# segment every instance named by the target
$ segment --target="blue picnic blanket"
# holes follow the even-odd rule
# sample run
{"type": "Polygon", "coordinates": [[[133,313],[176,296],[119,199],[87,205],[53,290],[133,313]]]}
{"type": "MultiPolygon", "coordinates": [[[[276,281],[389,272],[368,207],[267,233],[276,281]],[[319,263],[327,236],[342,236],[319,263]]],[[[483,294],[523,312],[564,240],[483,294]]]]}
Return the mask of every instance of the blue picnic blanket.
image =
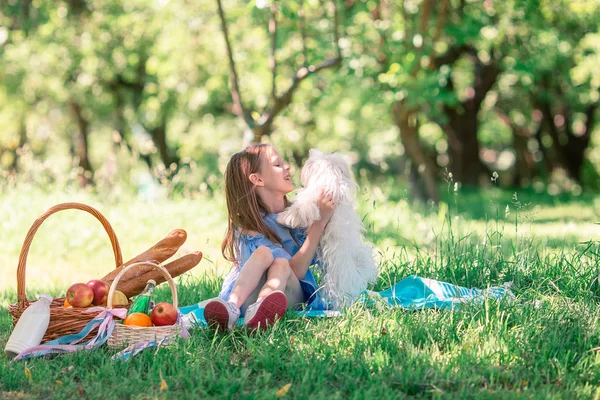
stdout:
{"type": "MultiPolygon", "coordinates": [[[[485,289],[467,288],[436,280],[411,275],[395,284],[389,288],[380,292],[364,291],[358,301],[368,306],[380,304],[390,308],[398,307],[407,310],[415,310],[429,308],[452,310],[458,310],[464,303],[482,303],[486,298],[499,300],[505,298],[511,299],[515,297],[509,289],[510,284],[485,289]]],[[[204,305],[210,300],[206,300],[193,305],[180,307],[184,322],[188,325],[207,326],[204,316],[204,305]]],[[[313,301],[314,306],[301,310],[287,312],[288,315],[307,317],[335,317],[343,315],[340,311],[326,309],[323,301],[313,301]]],[[[238,325],[243,324],[243,318],[238,319],[238,325]]]]}

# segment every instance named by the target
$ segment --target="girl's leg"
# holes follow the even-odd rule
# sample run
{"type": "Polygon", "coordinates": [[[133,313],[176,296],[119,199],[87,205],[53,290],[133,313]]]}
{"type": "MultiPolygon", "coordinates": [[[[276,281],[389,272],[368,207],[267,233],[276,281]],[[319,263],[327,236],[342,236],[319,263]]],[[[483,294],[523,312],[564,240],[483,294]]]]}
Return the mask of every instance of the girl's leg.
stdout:
{"type": "Polygon", "coordinates": [[[284,259],[277,259],[261,277],[256,288],[247,298],[240,308],[242,315],[246,312],[247,307],[263,299],[275,290],[279,290],[283,291],[288,299],[289,303],[288,310],[294,310],[304,302],[304,293],[301,287],[298,279],[289,266],[289,262],[284,259]],[[281,284],[285,279],[285,286],[282,288],[281,284]]]}
{"type": "Polygon", "coordinates": [[[248,307],[249,306],[255,303],[256,303],[258,296],[263,286],[266,285],[268,272],[266,271],[265,271],[259,281],[258,284],[252,293],[251,293],[240,307],[241,315],[244,315],[248,307]]]}
{"type": "Polygon", "coordinates": [[[298,279],[291,268],[287,259],[279,258],[274,261],[267,271],[267,280],[261,289],[257,298],[257,302],[259,302],[273,292],[279,290],[285,293],[291,308],[304,301],[304,295],[298,279]]]}
{"type": "Polygon", "coordinates": [[[245,319],[244,323],[251,328],[259,327],[264,329],[278,318],[284,315],[289,304],[293,307],[303,302],[303,293],[299,281],[291,269],[287,260],[279,258],[275,260],[268,270],[266,282],[260,290],[258,294],[256,303],[249,306],[245,314],[245,319]]]}
{"type": "Polygon", "coordinates": [[[206,304],[204,310],[204,317],[209,326],[214,326],[223,329],[232,329],[239,317],[240,313],[240,307],[249,295],[258,285],[260,279],[264,272],[273,262],[273,257],[270,249],[265,246],[260,246],[254,252],[244,265],[230,296],[227,302],[219,298],[213,299],[206,304]]]}
{"type": "Polygon", "coordinates": [[[256,288],[265,272],[273,262],[273,256],[271,250],[265,246],[259,246],[252,254],[243,267],[231,293],[228,301],[235,304],[239,309],[248,297],[256,288]]]}

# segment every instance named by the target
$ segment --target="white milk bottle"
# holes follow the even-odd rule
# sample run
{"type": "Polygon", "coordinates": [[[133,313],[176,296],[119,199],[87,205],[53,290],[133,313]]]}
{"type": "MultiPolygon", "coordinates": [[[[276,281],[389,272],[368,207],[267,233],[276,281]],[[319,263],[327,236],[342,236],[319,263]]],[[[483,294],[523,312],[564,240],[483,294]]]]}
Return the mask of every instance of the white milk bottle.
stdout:
{"type": "Polygon", "coordinates": [[[10,360],[26,349],[39,345],[49,325],[50,315],[50,305],[52,301],[52,297],[47,294],[41,294],[37,301],[30,305],[23,313],[19,319],[9,339],[5,348],[5,354],[10,360]]]}

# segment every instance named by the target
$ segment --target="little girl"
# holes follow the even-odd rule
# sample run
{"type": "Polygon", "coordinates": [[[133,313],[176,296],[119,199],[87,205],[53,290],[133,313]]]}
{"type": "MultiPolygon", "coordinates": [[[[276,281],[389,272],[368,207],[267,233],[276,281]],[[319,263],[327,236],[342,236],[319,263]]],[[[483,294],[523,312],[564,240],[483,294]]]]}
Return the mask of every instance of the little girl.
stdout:
{"type": "Polygon", "coordinates": [[[209,325],[231,330],[239,317],[244,312],[244,323],[248,328],[265,327],[284,315],[286,311],[314,301],[317,284],[309,268],[313,264],[318,242],[335,208],[331,196],[322,195],[319,201],[321,219],[306,230],[289,229],[276,223],[276,216],[289,205],[286,195],[294,190],[290,174],[290,167],[271,145],[257,144],[250,146],[233,156],[228,163],[225,174],[225,187],[228,216],[228,228],[221,247],[224,258],[234,263],[234,267],[225,280],[219,297],[211,300],[205,305],[204,316],[209,325]]]}

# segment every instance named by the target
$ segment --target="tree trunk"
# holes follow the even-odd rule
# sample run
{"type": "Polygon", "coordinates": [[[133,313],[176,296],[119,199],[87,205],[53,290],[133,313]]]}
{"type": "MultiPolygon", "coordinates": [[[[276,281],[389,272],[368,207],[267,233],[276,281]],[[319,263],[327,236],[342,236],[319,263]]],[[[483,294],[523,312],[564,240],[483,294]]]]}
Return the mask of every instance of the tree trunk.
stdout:
{"type": "Polygon", "coordinates": [[[530,137],[527,133],[515,126],[511,126],[513,135],[513,145],[516,155],[516,159],[514,183],[516,185],[520,185],[526,181],[531,184],[532,179],[537,175],[536,170],[536,163],[532,154],[528,147],[528,142],[530,137]]]}
{"type": "Polygon", "coordinates": [[[446,132],[449,137],[448,144],[448,150],[450,159],[449,170],[453,175],[453,179],[464,184],[479,185],[483,174],[489,176],[489,170],[482,162],[479,156],[480,148],[477,136],[479,125],[477,114],[478,109],[475,109],[473,103],[468,101],[465,105],[464,113],[459,114],[456,109],[447,109],[445,114],[449,117],[449,122],[446,127],[446,132]]]}
{"type": "Polygon", "coordinates": [[[166,169],[169,169],[172,164],[179,165],[179,157],[175,153],[170,151],[167,144],[166,127],[166,122],[164,119],[159,126],[150,130],[151,136],[153,141],[155,145],[158,149],[160,157],[166,169]]]}
{"type": "Polygon", "coordinates": [[[439,201],[439,196],[436,184],[436,169],[432,162],[427,158],[418,136],[418,127],[416,121],[417,114],[416,110],[406,109],[403,103],[399,101],[394,103],[392,110],[392,114],[395,122],[400,131],[400,136],[408,157],[412,163],[417,175],[414,179],[410,179],[413,184],[413,195],[420,200],[431,200],[435,202],[439,201]]]}
{"type": "MultiPolygon", "coordinates": [[[[478,185],[482,179],[489,177],[490,171],[482,162],[479,156],[480,148],[477,136],[479,126],[478,115],[481,105],[487,94],[495,83],[501,69],[495,61],[489,64],[483,64],[475,55],[474,66],[474,79],[470,97],[455,108],[445,106],[444,111],[449,121],[446,128],[449,140],[450,172],[452,172],[456,180],[464,184],[478,185]]],[[[453,90],[453,80],[448,78],[447,89],[453,90]]]]}
{"type": "Polygon", "coordinates": [[[572,129],[572,106],[564,106],[562,112],[564,119],[563,128],[563,132],[559,132],[559,128],[555,123],[555,116],[549,103],[545,102],[542,106],[543,117],[553,142],[553,146],[558,155],[559,162],[567,171],[570,177],[582,184],[582,170],[585,160],[585,152],[590,142],[593,126],[595,122],[595,112],[598,104],[589,105],[586,109],[586,120],[584,132],[580,135],[576,135],[572,129]]]}
{"type": "Polygon", "coordinates": [[[580,136],[574,134],[572,127],[571,114],[571,110],[567,110],[565,114],[567,118],[565,122],[565,128],[568,139],[567,145],[563,148],[567,169],[571,175],[578,183],[582,184],[582,171],[585,160],[585,153],[590,143],[592,130],[595,123],[595,114],[598,104],[596,103],[588,106],[585,113],[586,117],[586,121],[584,130],[580,136]]]}
{"type": "Polygon", "coordinates": [[[584,137],[571,137],[567,144],[563,149],[563,157],[565,162],[565,166],[570,176],[579,183],[582,183],[582,178],[581,174],[585,159],[585,152],[588,146],[589,140],[584,137]]]}
{"type": "Polygon", "coordinates": [[[532,179],[537,176],[537,163],[534,156],[528,147],[529,140],[537,136],[542,129],[543,124],[541,121],[538,125],[537,132],[533,134],[527,127],[519,126],[512,122],[508,115],[498,108],[496,113],[500,119],[511,131],[513,139],[513,146],[516,156],[515,173],[513,177],[513,185],[520,185],[527,181],[531,183],[532,179]]]}
{"type": "Polygon", "coordinates": [[[267,122],[269,123],[261,124],[257,124],[252,128],[253,136],[253,143],[261,143],[263,137],[268,137],[271,135],[272,131],[272,121],[267,122]]]}
{"type": "Polygon", "coordinates": [[[93,182],[93,171],[89,159],[88,143],[89,123],[83,115],[81,107],[76,101],[72,100],[70,102],[70,106],[76,120],[76,127],[74,130],[72,135],[73,149],[78,161],[78,166],[84,171],[81,175],[81,185],[89,184],[93,182]]]}

